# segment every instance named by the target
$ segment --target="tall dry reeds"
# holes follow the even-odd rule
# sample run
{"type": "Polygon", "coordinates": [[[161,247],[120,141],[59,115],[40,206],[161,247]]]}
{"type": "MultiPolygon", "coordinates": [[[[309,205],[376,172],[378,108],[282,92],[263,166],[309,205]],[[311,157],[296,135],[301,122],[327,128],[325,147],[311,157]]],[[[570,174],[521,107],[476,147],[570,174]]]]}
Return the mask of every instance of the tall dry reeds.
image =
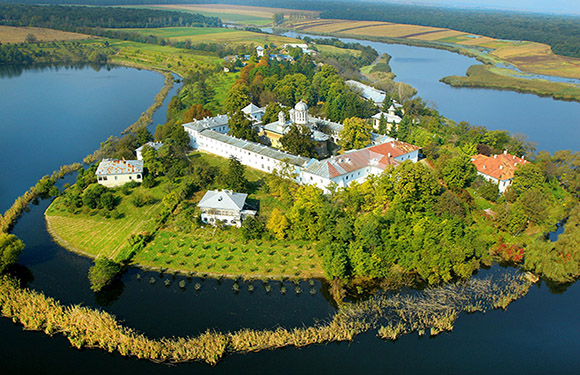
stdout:
{"type": "Polygon", "coordinates": [[[498,279],[471,280],[466,283],[429,289],[413,294],[387,294],[374,297],[364,302],[343,305],[330,321],[312,326],[289,329],[262,330],[244,329],[229,333],[209,331],[194,337],[151,339],[121,324],[108,313],[80,306],[63,306],[57,301],[33,290],[19,288],[15,281],[6,277],[0,278],[0,305],[2,314],[23,325],[25,329],[43,331],[50,335],[62,332],[75,348],[98,348],[156,362],[169,362],[200,361],[214,365],[227,353],[244,353],[290,346],[300,347],[308,345],[353,340],[356,335],[380,326],[378,333],[380,337],[393,340],[403,334],[415,331],[421,333],[429,331],[432,335],[451,330],[456,319],[462,311],[472,311],[475,305],[479,311],[505,306],[506,301],[511,301],[525,294],[531,284],[521,275],[510,275],[498,279]],[[388,322],[385,326],[381,325],[384,321],[388,322]]]}

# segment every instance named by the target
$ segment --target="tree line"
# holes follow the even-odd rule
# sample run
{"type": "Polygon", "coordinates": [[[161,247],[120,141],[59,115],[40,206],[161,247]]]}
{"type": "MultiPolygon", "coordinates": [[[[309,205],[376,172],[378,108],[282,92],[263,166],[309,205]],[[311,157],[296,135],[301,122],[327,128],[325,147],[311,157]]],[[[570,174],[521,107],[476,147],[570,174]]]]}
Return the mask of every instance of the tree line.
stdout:
{"type": "Polygon", "coordinates": [[[15,4],[0,4],[0,24],[10,26],[28,26],[41,27],[79,32],[86,28],[147,28],[192,26],[199,27],[221,27],[221,20],[216,17],[207,17],[199,14],[174,11],[143,9],[134,9],[114,7],[95,7],[50,5],[46,6],[15,4]]]}

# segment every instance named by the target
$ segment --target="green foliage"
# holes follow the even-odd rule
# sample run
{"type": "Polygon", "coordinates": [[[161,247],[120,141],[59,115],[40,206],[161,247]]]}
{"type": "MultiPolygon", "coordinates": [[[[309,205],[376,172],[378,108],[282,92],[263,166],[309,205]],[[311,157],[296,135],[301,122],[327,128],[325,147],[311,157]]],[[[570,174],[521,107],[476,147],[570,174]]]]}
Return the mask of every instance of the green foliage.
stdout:
{"type": "Polygon", "coordinates": [[[237,138],[244,139],[255,142],[258,140],[257,134],[254,129],[252,121],[247,117],[246,117],[245,113],[240,110],[231,115],[228,121],[229,129],[230,127],[229,134],[230,135],[237,138]]]}
{"type": "Polygon", "coordinates": [[[308,126],[302,125],[292,124],[289,130],[280,140],[284,150],[292,154],[308,157],[313,157],[315,154],[315,145],[312,136],[312,131],[308,126]]]}
{"type": "Polygon", "coordinates": [[[224,103],[224,107],[227,112],[233,114],[239,112],[246,106],[250,104],[249,89],[248,85],[242,84],[235,84],[229,91],[227,95],[224,103]]]}
{"type": "Polygon", "coordinates": [[[82,204],[92,209],[99,208],[101,195],[107,191],[107,188],[100,184],[96,183],[92,184],[86,188],[82,195],[82,204]]]}
{"type": "Polygon", "coordinates": [[[575,281],[580,275],[580,206],[576,206],[565,224],[565,228],[564,233],[560,234],[556,242],[548,242],[542,239],[538,239],[527,248],[525,254],[525,267],[553,281],[560,283],[566,283],[575,281]]]}
{"type": "Polygon", "coordinates": [[[545,177],[544,176],[541,169],[535,164],[531,163],[527,163],[517,167],[514,173],[514,177],[513,182],[511,187],[514,191],[518,195],[530,189],[536,188],[540,188],[545,181],[545,177]]]}
{"type": "Polygon", "coordinates": [[[18,258],[25,246],[21,240],[14,235],[6,233],[0,233],[0,274],[4,272],[9,267],[17,262],[18,258]]]}
{"type": "Polygon", "coordinates": [[[309,79],[303,74],[297,73],[285,76],[283,79],[277,82],[274,88],[275,93],[282,104],[287,106],[291,106],[303,99],[305,97],[309,84],[309,79]]]}
{"type": "Polygon", "coordinates": [[[355,149],[359,149],[367,146],[370,142],[372,134],[371,133],[372,130],[367,121],[356,117],[352,117],[344,120],[344,129],[340,133],[339,138],[340,136],[339,144],[344,150],[355,149]]]}
{"type": "Polygon", "coordinates": [[[224,181],[227,187],[232,190],[236,192],[245,192],[247,187],[248,182],[245,176],[245,166],[241,164],[239,160],[232,155],[229,160],[228,166],[226,171],[224,175],[224,181]]]}
{"type": "Polygon", "coordinates": [[[259,219],[254,216],[247,216],[243,221],[241,227],[241,231],[242,237],[245,241],[252,240],[261,239],[265,231],[265,226],[263,222],[259,219]]]}
{"type": "Polygon", "coordinates": [[[448,161],[446,165],[443,168],[441,172],[443,179],[449,188],[456,192],[468,186],[475,178],[477,174],[477,170],[469,157],[461,156],[457,156],[448,161]]]}
{"type": "Polygon", "coordinates": [[[285,239],[287,229],[289,228],[289,223],[286,217],[279,209],[275,208],[270,216],[266,225],[266,229],[268,229],[273,234],[276,239],[281,240],[285,239]]]}
{"type": "Polygon", "coordinates": [[[98,292],[112,283],[115,279],[119,277],[121,272],[123,269],[122,265],[106,258],[101,257],[96,259],[93,266],[89,270],[88,276],[91,286],[91,290],[98,292]]]}
{"type": "Polygon", "coordinates": [[[280,111],[284,111],[285,113],[285,118],[289,118],[289,112],[288,108],[284,107],[282,107],[279,103],[275,102],[270,102],[267,106],[265,110],[265,112],[262,118],[262,123],[264,124],[268,124],[274,122],[278,120],[278,115],[280,111]]]}

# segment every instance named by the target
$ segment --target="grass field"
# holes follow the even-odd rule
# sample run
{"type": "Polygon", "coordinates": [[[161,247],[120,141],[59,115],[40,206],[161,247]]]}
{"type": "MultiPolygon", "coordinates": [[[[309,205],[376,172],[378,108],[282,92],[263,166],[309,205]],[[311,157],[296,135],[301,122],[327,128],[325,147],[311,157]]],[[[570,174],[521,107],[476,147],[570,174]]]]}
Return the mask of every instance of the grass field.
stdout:
{"type": "Polygon", "coordinates": [[[121,30],[135,32],[145,35],[150,35],[175,41],[181,41],[190,40],[193,44],[202,43],[246,44],[252,44],[256,45],[271,44],[282,45],[288,43],[299,43],[296,39],[280,36],[223,28],[207,28],[184,27],[180,28],[165,28],[143,29],[123,29],[121,30]]]}
{"type": "MultiPolygon", "coordinates": [[[[215,228],[211,226],[199,227],[187,220],[184,213],[188,208],[195,207],[206,190],[198,192],[192,198],[181,203],[164,224],[160,225],[154,220],[163,209],[162,197],[177,186],[161,178],[160,184],[152,189],[138,187],[125,196],[118,192],[123,198],[116,209],[121,215],[120,219],[104,218],[102,211],[83,209],[73,215],[64,209],[59,199],[55,200],[45,213],[50,229],[61,244],[94,257],[102,255],[113,259],[120,254],[124,254],[129,247],[128,239],[132,235],[145,232],[155,234],[153,240],[132,259],[137,264],[154,268],[174,270],[189,273],[221,275],[252,278],[268,277],[273,278],[283,277],[298,278],[323,277],[321,263],[312,243],[301,241],[256,240],[244,243],[239,228],[215,228]],[[131,200],[135,193],[152,197],[152,204],[137,208],[131,200]]],[[[266,173],[246,167],[246,176],[254,193],[249,196],[252,202],[259,202],[261,216],[267,217],[274,207],[283,207],[282,203],[262,192],[259,187],[266,173]]],[[[217,168],[224,169],[229,160],[209,154],[195,153],[190,156],[202,158],[217,168]]],[[[217,180],[214,189],[221,183],[217,180]]]]}
{"type": "Polygon", "coordinates": [[[32,34],[38,42],[55,41],[67,41],[89,39],[94,37],[88,35],[49,29],[32,27],[22,27],[0,26],[0,43],[8,44],[21,43],[26,41],[27,35],[32,34]]]}
{"type": "Polygon", "coordinates": [[[184,77],[189,73],[195,71],[199,71],[218,66],[222,61],[219,57],[206,54],[202,52],[173,48],[173,47],[139,43],[128,41],[112,41],[111,46],[118,48],[118,52],[111,58],[111,62],[125,65],[158,70],[170,70],[184,77]]]}
{"type": "Polygon", "coordinates": [[[487,37],[470,34],[442,28],[396,24],[386,22],[319,19],[293,22],[289,21],[286,25],[304,32],[320,33],[349,36],[353,37],[380,37],[455,44],[463,47],[472,49],[472,53],[490,61],[505,62],[515,66],[524,72],[573,78],[580,78],[580,59],[555,55],[549,46],[541,43],[499,40],[487,37]],[[487,48],[488,53],[484,55],[473,47],[487,48]]]}
{"type": "Polygon", "coordinates": [[[474,65],[469,68],[466,76],[450,76],[442,79],[443,82],[455,87],[476,87],[500,89],[537,94],[541,96],[550,96],[556,99],[580,101],[580,88],[578,85],[562,83],[552,82],[546,80],[522,78],[514,75],[512,70],[493,67],[485,65],[474,65]]]}

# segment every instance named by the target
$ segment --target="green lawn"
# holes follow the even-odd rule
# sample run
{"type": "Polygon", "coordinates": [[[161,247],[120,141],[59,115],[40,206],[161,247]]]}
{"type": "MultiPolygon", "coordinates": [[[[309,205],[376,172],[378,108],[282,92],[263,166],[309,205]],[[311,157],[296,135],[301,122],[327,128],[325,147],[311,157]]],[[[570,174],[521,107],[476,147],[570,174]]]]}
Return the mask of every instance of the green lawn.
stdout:
{"type": "MultiPolygon", "coordinates": [[[[84,208],[73,214],[65,210],[59,198],[46,210],[46,218],[52,229],[65,245],[76,249],[95,257],[101,255],[114,259],[129,249],[128,239],[131,235],[145,232],[154,234],[153,240],[142,250],[135,254],[133,261],[137,264],[155,268],[176,270],[188,273],[251,277],[289,277],[294,278],[323,277],[321,262],[312,243],[305,241],[280,241],[267,239],[244,242],[239,228],[217,228],[210,226],[199,226],[184,213],[189,209],[194,209],[206,190],[199,191],[191,198],[182,202],[164,224],[160,225],[155,220],[163,209],[162,197],[175,189],[179,181],[172,183],[164,178],[159,178],[160,183],[152,189],[146,189],[140,186],[132,190],[128,196],[116,191],[122,199],[116,210],[122,215],[116,219],[103,217],[104,212],[84,208]],[[153,203],[137,209],[132,202],[134,194],[144,194],[153,197],[153,203]]],[[[274,207],[286,209],[283,203],[259,189],[267,173],[246,167],[246,177],[250,183],[250,199],[260,207],[260,215],[266,219],[274,207]]],[[[195,152],[189,156],[202,158],[212,165],[223,170],[227,167],[228,159],[209,154],[195,152]]],[[[221,184],[218,178],[208,189],[218,188],[221,184]]]]}
{"type": "Polygon", "coordinates": [[[193,43],[204,43],[249,44],[271,44],[282,45],[286,43],[298,43],[297,39],[263,33],[259,33],[225,28],[211,28],[189,27],[179,27],[177,28],[161,28],[139,29],[116,29],[118,30],[134,32],[144,35],[150,35],[176,41],[190,40],[193,43]]]}

